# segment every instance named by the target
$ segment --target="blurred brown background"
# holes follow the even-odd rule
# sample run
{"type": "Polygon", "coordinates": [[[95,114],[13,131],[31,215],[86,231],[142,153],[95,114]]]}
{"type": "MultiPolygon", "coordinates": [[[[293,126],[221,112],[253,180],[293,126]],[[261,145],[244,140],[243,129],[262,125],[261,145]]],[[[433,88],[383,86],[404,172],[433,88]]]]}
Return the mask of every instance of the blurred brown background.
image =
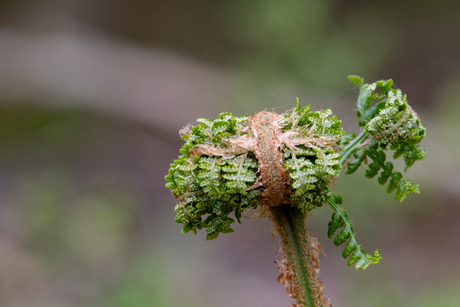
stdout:
{"type": "Polygon", "coordinates": [[[128,307],[161,306],[243,306],[266,307],[291,305],[283,285],[276,282],[277,247],[270,237],[271,225],[266,219],[250,219],[234,227],[236,232],[206,243],[204,233],[180,235],[181,226],[173,221],[175,200],[164,186],[164,178],[182,143],[178,134],[179,129],[199,117],[216,118],[221,111],[230,111],[237,115],[249,115],[266,108],[280,113],[294,106],[296,96],[315,110],[330,108],[340,117],[347,132],[359,132],[354,110],[357,91],[345,76],[358,73],[369,82],[392,77],[397,87],[402,88],[428,128],[428,138],[421,144],[429,150],[427,159],[413,166],[407,177],[420,184],[422,195],[411,195],[400,205],[374,180],[365,179],[362,172],[337,179],[334,189],[341,194],[362,246],[370,253],[377,247],[384,256],[380,264],[358,272],[348,267],[340,252],[326,236],[331,209],[319,207],[308,220],[311,233],[322,242],[328,257],[321,260],[321,275],[334,306],[460,306],[460,167],[459,158],[460,102],[460,1],[265,0],[255,1],[37,0],[1,0],[0,5],[0,306],[72,307],[77,306],[128,307]]]}

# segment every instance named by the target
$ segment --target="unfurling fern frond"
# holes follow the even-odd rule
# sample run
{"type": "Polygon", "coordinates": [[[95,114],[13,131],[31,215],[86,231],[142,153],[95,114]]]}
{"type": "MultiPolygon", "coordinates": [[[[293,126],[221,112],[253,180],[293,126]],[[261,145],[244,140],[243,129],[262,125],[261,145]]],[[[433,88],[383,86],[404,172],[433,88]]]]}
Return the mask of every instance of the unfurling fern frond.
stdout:
{"type": "MultiPolygon", "coordinates": [[[[359,97],[357,102],[359,122],[360,126],[364,126],[364,130],[360,137],[355,138],[356,141],[361,137],[363,141],[368,137],[372,138],[370,144],[362,145],[354,141],[344,149],[346,158],[353,153],[356,158],[348,163],[347,175],[355,172],[367,156],[372,160],[366,173],[366,178],[373,178],[382,170],[377,180],[382,186],[389,181],[387,192],[391,193],[396,189],[395,199],[402,201],[409,193],[419,193],[418,186],[407,180],[402,180],[402,173],[393,170],[393,164],[386,161],[386,156],[384,150],[394,150],[393,159],[403,156],[406,165],[405,171],[417,161],[425,158],[426,154],[419,144],[426,134],[426,130],[417,114],[408,104],[406,96],[398,89],[393,89],[393,80],[381,81],[370,84],[365,84],[362,78],[355,76],[349,76],[350,80],[354,82],[360,89],[359,97]],[[380,89],[380,93],[375,92],[380,89]]],[[[351,142],[347,138],[343,144],[351,142]]]]}
{"type": "Polygon", "coordinates": [[[256,207],[261,191],[248,188],[255,183],[258,166],[257,161],[252,154],[241,154],[237,152],[224,159],[220,156],[210,155],[200,146],[206,146],[217,152],[223,152],[228,149],[227,139],[231,136],[238,137],[243,135],[247,117],[235,117],[229,113],[221,113],[217,119],[213,121],[203,118],[197,120],[199,125],[184,128],[180,135],[186,142],[180,150],[182,154],[172,165],[166,178],[168,187],[172,190],[174,196],[179,200],[175,208],[176,214],[175,221],[184,225],[182,229],[183,234],[191,231],[196,234],[197,229],[207,229],[207,240],[216,239],[219,233],[226,233],[233,232],[230,226],[235,222],[229,215],[234,214],[239,223],[243,211],[256,207]]]}
{"type": "Polygon", "coordinates": [[[348,259],[347,263],[349,267],[355,263],[355,270],[360,268],[365,269],[371,264],[378,263],[381,257],[377,249],[373,255],[365,254],[363,249],[357,242],[351,223],[349,222],[347,214],[344,209],[338,206],[342,201],[341,195],[336,194],[332,194],[329,199],[329,203],[335,211],[332,216],[332,220],[328,223],[328,237],[331,238],[339,228],[343,227],[342,231],[337,235],[333,242],[337,246],[338,246],[344,243],[349,239],[347,244],[342,253],[343,258],[348,259]]]}
{"type": "Polygon", "coordinates": [[[336,116],[332,115],[332,111],[328,109],[322,111],[310,112],[310,105],[300,108],[300,101],[297,99],[297,104],[292,113],[285,115],[285,121],[284,132],[290,131],[294,136],[291,138],[298,144],[293,148],[284,147],[284,151],[283,160],[286,171],[290,177],[292,189],[290,199],[292,203],[297,205],[304,213],[322,205],[327,202],[327,198],[329,193],[329,184],[333,178],[338,176],[341,168],[339,164],[340,153],[337,152],[337,145],[340,141],[345,133],[341,127],[341,121],[336,116]]]}
{"type": "Polygon", "coordinates": [[[185,143],[180,150],[181,156],[171,164],[166,180],[166,185],[177,199],[175,221],[183,224],[182,233],[206,229],[206,240],[216,239],[220,233],[232,233],[233,216],[239,223],[243,212],[252,209],[260,209],[255,216],[267,216],[274,224],[273,233],[280,236],[282,244],[280,248],[283,258],[278,262],[280,273],[278,281],[283,282],[290,296],[296,300],[295,306],[329,306],[322,293],[323,285],[317,275],[319,271],[319,242],[309,235],[304,223],[308,212],[327,203],[335,210],[328,225],[328,236],[336,246],[344,245],[342,256],[347,260],[348,266],[365,269],[371,264],[378,263],[382,256],[377,249],[373,255],[367,254],[359,244],[346,212],[340,205],[342,201],[341,195],[329,193],[329,185],[343,169],[348,174],[354,173],[363,163],[369,166],[364,175],[368,178],[377,177],[380,185],[387,185],[387,193],[395,192],[395,198],[401,201],[410,193],[419,193],[418,185],[402,179],[402,173],[395,171],[392,162],[385,161],[388,151],[392,151],[394,160],[402,156],[406,166],[405,171],[417,161],[425,158],[425,151],[419,144],[426,132],[418,116],[408,104],[406,96],[398,89],[394,89],[392,80],[365,84],[363,79],[357,76],[348,76],[361,90],[357,101],[357,114],[362,132],[358,135],[344,133],[340,122],[330,109],[312,112],[309,105],[302,108],[298,97],[295,108],[282,114],[264,111],[248,117],[237,117],[229,113],[221,113],[215,121],[204,118],[197,119],[198,125],[189,124],[178,132],[185,143]]]}

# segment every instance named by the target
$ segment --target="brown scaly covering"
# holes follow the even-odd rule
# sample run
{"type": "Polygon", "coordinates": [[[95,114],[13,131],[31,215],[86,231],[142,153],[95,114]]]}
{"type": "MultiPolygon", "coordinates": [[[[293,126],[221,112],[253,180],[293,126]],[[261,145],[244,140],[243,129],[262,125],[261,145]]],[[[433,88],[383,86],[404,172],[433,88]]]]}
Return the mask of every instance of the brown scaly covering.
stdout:
{"type": "Polygon", "coordinates": [[[262,111],[248,118],[248,125],[250,128],[256,144],[254,152],[259,164],[259,176],[252,188],[263,185],[264,189],[259,204],[269,206],[278,206],[287,201],[288,190],[286,186],[289,182],[289,178],[285,170],[280,149],[283,145],[280,138],[283,132],[280,123],[282,116],[274,112],[262,111]]]}
{"type": "Polygon", "coordinates": [[[319,277],[319,253],[322,249],[320,244],[316,238],[309,236],[304,221],[305,217],[299,210],[288,205],[284,205],[276,207],[270,207],[268,217],[273,223],[273,233],[280,236],[281,240],[279,251],[282,255],[282,259],[274,261],[278,264],[279,274],[278,281],[284,284],[289,295],[296,300],[292,305],[294,307],[332,307],[329,299],[326,299],[323,293],[324,285],[319,277]]]}
{"type": "Polygon", "coordinates": [[[289,203],[289,190],[287,186],[290,181],[284,166],[280,149],[283,145],[283,133],[281,124],[282,116],[273,112],[262,111],[248,118],[248,125],[252,133],[252,137],[255,141],[254,152],[259,164],[259,176],[254,186],[263,186],[264,188],[259,204],[270,207],[269,217],[275,225],[273,231],[281,237],[282,243],[279,248],[283,258],[277,262],[279,266],[280,275],[277,280],[284,284],[289,295],[296,300],[292,307],[314,306],[318,307],[331,306],[329,300],[325,299],[323,292],[324,286],[319,277],[319,252],[320,246],[316,239],[309,236],[304,223],[305,216],[297,209],[293,209],[289,203]],[[307,276],[302,274],[307,271],[307,276]],[[301,289],[304,287],[309,290],[301,289]]]}

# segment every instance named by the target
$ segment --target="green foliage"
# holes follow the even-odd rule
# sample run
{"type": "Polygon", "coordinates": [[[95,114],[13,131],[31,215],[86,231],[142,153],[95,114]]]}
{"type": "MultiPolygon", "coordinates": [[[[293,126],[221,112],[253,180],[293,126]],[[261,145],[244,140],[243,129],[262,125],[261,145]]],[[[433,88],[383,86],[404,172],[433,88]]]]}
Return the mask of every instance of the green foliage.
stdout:
{"type": "Polygon", "coordinates": [[[332,116],[332,111],[328,109],[321,111],[310,112],[311,108],[309,104],[302,108],[300,106],[300,101],[297,97],[296,107],[292,111],[292,113],[285,114],[286,124],[284,128],[284,131],[292,130],[298,132],[301,136],[320,137],[326,137],[333,138],[342,137],[345,133],[341,127],[341,122],[336,115],[332,116]]]}
{"type": "Polygon", "coordinates": [[[426,128],[422,125],[419,117],[408,104],[406,95],[404,95],[400,89],[392,89],[393,83],[391,79],[386,81],[382,80],[371,84],[364,84],[363,79],[356,76],[349,76],[349,79],[355,83],[360,89],[360,93],[357,102],[358,109],[357,114],[359,118],[360,126],[365,126],[365,132],[374,138],[382,149],[395,151],[395,158],[403,155],[407,166],[411,166],[415,160],[419,160],[425,158],[425,152],[417,144],[426,136],[426,128]],[[374,100],[378,100],[372,107],[371,104],[374,100]],[[380,90],[380,94],[375,92],[378,87],[380,90]]]}
{"type": "Polygon", "coordinates": [[[211,145],[221,148],[226,148],[227,146],[225,140],[231,136],[243,134],[239,130],[245,127],[244,124],[247,120],[247,117],[235,117],[230,113],[226,112],[220,114],[218,118],[214,121],[204,118],[196,119],[201,124],[191,127],[185,127],[181,137],[186,143],[182,148],[181,153],[188,154],[188,150],[194,145],[200,144],[211,145]]]}
{"type": "MultiPolygon", "coordinates": [[[[232,150],[229,140],[245,136],[247,117],[233,117],[230,113],[221,113],[217,120],[198,119],[199,125],[185,128],[181,131],[182,137],[186,142],[180,151],[183,155],[172,164],[168,174],[166,187],[170,188],[179,201],[176,207],[176,222],[184,224],[182,233],[206,228],[208,240],[217,238],[218,234],[233,232],[230,226],[234,221],[229,215],[233,213],[239,222],[243,211],[256,207],[261,193],[261,189],[249,189],[257,180],[258,163],[252,151],[243,152],[232,150]],[[199,154],[195,153],[202,145],[213,147],[208,152],[204,151],[199,154]]],[[[332,111],[328,109],[323,111],[310,112],[310,106],[301,107],[297,100],[297,106],[291,113],[283,115],[285,123],[282,133],[295,135],[296,140],[302,143],[290,149],[285,145],[283,149],[283,161],[291,180],[291,201],[305,213],[327,202],[330,181],[340,173],[339,159],[341,155],[335,151],[344,133],[336,116],[332,116],[332,111]]]]}
{"type": "Polygon", "coordinates": [[[350,143],[349,142],[352,140],[357,136],[353,133],[345,135],[342,139],[341,142],[342,145],[346,145],[350,143]]]}
{"type": "Polygon", "coordinates": [[[369,164],[369,168],[366,172],[366,178],[373,178],[382,170],[378,180],[381,185],[385,185],[389,181],[387,192],[391,193],[396,190],[395,199],[402,201],[409,193],[419,193],[418,186],[407,180],[402,180],[402,174],[393,170],[393,164],[386,161],[385,149],[394,151],[393,158],[403,157],[406,166],[405,171],[417,161],[425,158],[426,154],[419,144],[426,134],[426,129],[421,123],[418,116],[407,103],[406,95],[402,94],[401,90],[392,88],[393,80],[381,81],[370,84],[364,84],[363,79],[356,76],[349,76],[350,80],[354,82],[361,90],[357,101],[359,122],[360,126],[364,126],[364,133],[370,136],[372,140],[370,144],[363,145],[353,143],[346,149],[349,154],[354,153],[355,159],[348,162],[347,174],[354,173],[368,156],[373,162],[369,164]],[[375,93],[378,88],[381,93],[375,93]],[[371,105],[374,100],[377,100],[375,104],[371,105]]]}
{"type": "Polygon", "coordinates": [[[173,163],[166,178],[167,186],[178,199],[175,221],[183,224],[182,232],[186,233],[190,231],[196,233],[196,230],[205,228],[207,232],[207,240],[217,238],[218,234],[234,232],[230,225],[235,221],[228,216],[233,213],[239,222],[243,211],[257,206],[257,202],[261,193],[257,190],[247,190],[255,182],[258,165],[257,161],[252,154],[241,154],[228,159],[216,156],[198,155],[191,155],[190,152],[194,145],[200,144],[211,145],[215,147],[224,149],[228,147],[225,140],[234,135],[243,135],[238,130],[243,129],[243,123],[248,119],[244,117],[234,117],[229,113],[222,113],[217,120],[198,119],[199,125],[186,129],[182,137],[186,142],[180,151],[184,154],[173,163]]]}
{"type": "Polygon", "coordinates": [[[417,184],[414,184],[408,180],[402,180],[402,173],[393,170],[394,166],[391,162],[386,162],[386,156],[384,151],[378,148],[378,144],[374,139],[371,144],[366,145],[361,149],[356,151],[354,155],[355,159],[349,162],[347,172],[345,173],[350,174],[356,171],[366,157],[369,157],[373,162],[369,164],[365,174],[366,178],[374,178],[381,170],[380,176],[378,176],[378,180],[379,184],[384,185],[389,181],[387,192],[391,193],[396,190],[395,199],[402,202],[409,193],[420,193],[417,184]]]}
{"type": "Polygon", "coordinates": [[[342,203],[342,199],[340,195],[336,194],[330,194],[329,203],[335,211],[332,216],[332,220],[328,223],[328,237],[332,238],[337,229],[343,227],[342,231],[337,235],[333,242],[337,246],[338,246],[344,243],[349,239],[347,244],[342,253],[343,258],[348,259],[347,263],[349,267],[354,264],[357,271],[359,268],[366,269],[371,264],[378,263],[381,258],[380,254],[377,249],[373,255],[365,254],[363,249],[357,242],[351,223],[349,222],[347,214],[344,209],[338,206],[342,203]]]}
{"type": "Polygon", "coordinates": [[[363,162],[365,157],[364,152],[363,150],[356,150],[354,154],[355,159],[350,161],[348,164],[346,174],[351,174],[355,172],[360,167],[362,162],[363,162]]]}
{"type": "Polygon", "coordinates": [[[322,206],[327,200],[327,196],[329,192],[329,182],[340,173],[340,167],[338,161],[340,155],[332,150],[327,150],[323,151],[306,148],[303,146],[298,146],[296,151],[285,149],[284,160],[284,164],[292,181],[292,188],[291,201],[299,206],[304,213],[313,209],[318,206],[322,206]]]}
{"type": "Polygon", "coordinates": [[[349,79],[357,85],[360,90],[357,102],[357,115],[359,119],[359,126],[363,126],[371,119],[384,107],[386,99],[385,99],[391,89],[393,85],[393,81],[391,79],[386,81],[382,80],[371,84],[364,84],[364,80],[357,76],[348,76],[349,79]],[[381,94],[373,92],[377,89],[378,86],[381,90],[381,94]],[[371,107],[373,100],[381,100],[371,107]]]}
{"type": "Polygon", "coordinates": [[[297,205],[305,213],[327,202],[330,181],[339,175],[341,167],[339,163],[340,154],[335,151],[332,145],[339,142],[344,133],[341,127],[341,121],[335,116],[331,116],[333,112],[329,109],[322,111],[310,112],[310,104],[300,109],[300,102],[297,97],[297,104],[292,113],[285,116],[287,123],[283,131],[295,131],[300,139],[305,138],[309,138],[309,143],[305,145],[297,145],[295,150],[285,147],[283,158],[285,167],[292,181],[291,184],[292,189],[291,198],[292,203],[297,205]],[[324,138],[328,138],[336,141],[328,144],[324,142],[324,138]]]}
{"type": "Polygon", "coordinates": [[[248,159],[245,155],[241,155],[231,159],[227,160],[227,165],[222,168],[222,177],[227,180],[225,184],[228,190],[228,191],[237,193],[246,190],[248,187],[248,183],[255,183],[256,177],[254,171],[258,166],[257,162],[252,159],[248,159]]]}
{"type": "Polygon", "coordinates": [[[378,141],[380,148],[395,150],[406,144],[417,144],[425,137],[426,131],[425,127],[421,125],[420,119],[408,104],[406,96],[402,94],[401,90],[392,89],[383,96],[383,100],[377,104],[379,112],[370,120],[365,124],[365,131],[378,141]]]}

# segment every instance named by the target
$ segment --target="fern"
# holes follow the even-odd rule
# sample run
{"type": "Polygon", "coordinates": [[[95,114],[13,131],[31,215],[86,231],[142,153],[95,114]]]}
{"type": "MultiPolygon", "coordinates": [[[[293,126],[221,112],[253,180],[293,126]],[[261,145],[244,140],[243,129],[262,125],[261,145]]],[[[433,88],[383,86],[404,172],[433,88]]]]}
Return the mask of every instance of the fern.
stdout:
{"type": "Polygon", "coordinates": [[[196,126],[188,125],[179,132],[185,143],[180,150],[181,155],[171,166],[166,179],[166,185],[177,199],[175,221],[182,224],[182,233],[206,229],[206,240],[216,239],[220,234],[233,232],[232,225],[235,221],[241,222],[242,213],[250,209],[260,209],[258,216],[268,216],[274,224],[274,232],[281,237],[283,259],[279,261],[280,281],[284,283],[290,295],[297,300],[296,306],[326,306],[327,302],[322,293],[323,285],[316,275],[319,270],[319,248],[316,239],[310,237],[305,229],[304,220],[308,212],[327,203],[333,208],[334,212],[328,226],[328,237],[338,246],[346,243],[342,253],[349,266],[365,269],[371,264],[378,263],[381,257],[377,249],[373,255],[367,254],[359,244],[346,212],[341,206],[342,200],[340,195],[330,193],[329,185],[344,169],[346,174],[352,174],[364,163],[370,162],[364,175],[368,178],[377,177],[378,184],[387,185],[387,193],[395,193],[395,199],[402,201],[411,193],[419,193],[418,185],[403,179],[402,173],[395,170],[393,163],[387,160],[388,153],[392,153],[394,159],[403,157],[406,172],[416,161],[425,159],[426,153],[419,144],[427,133],[418,116],[409,105],[406,97],[401,90],[393,88],[393,80],[379,81],[367,85],[359,76],[348,76],[360,89],[357,101],[358,122],[363,131],[358,135],[344,133],[340,122],[330,109],[312,112],[309,105],[302,108],[298,98],[295,108],[283,114],[264,111],[249,117],[236,117],[229,113],[221,113],[215,121],[200,117],[196,126]]]}

